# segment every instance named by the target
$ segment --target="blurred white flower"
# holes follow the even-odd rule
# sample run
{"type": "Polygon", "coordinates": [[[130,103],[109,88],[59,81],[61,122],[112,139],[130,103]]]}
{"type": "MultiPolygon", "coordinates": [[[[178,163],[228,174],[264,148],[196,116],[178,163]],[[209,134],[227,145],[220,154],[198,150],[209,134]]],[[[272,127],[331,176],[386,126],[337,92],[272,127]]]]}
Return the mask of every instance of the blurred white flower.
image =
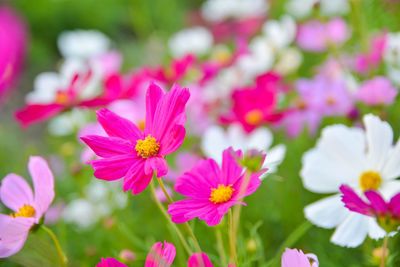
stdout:
{"type": "Polygon", "coordinates": [[[252,17],[257,17],[265,15],[268,9],[267,0],[208,0],[202,5],[201,12],[203,17],[207,20],[213,22],[219,22],[229,18],[240,19],[252,17]]]}
{"type": "Polygon", "coordinates": [[[305,153],[303,157],[303,164],[301,175],[305,188],[315,193],[328,194],[335,194],[309,205],[305,209],[305,217],[316,225],[325,228],[336,228],[331,240],[335,244],[348,247],[355,247],[361,244],[367,235],[375,239],[383,237],[385,233],[378,225],[375,219],[370,217],[351,212],[344,207],[339,194],[339,187],[343,184],[347,184],[359,192],[370,190],[379,190],[387,199],[400,190],[400,181],[396,180],[400,173],[400,142],[393,146],[393,132],[389,124],[372,115],[365,115],[364,120],[365,130],[358,128],[350,128],[343,125],[335,125],[326,127],[317,143],[316,147],[305,153]]]}
{"type": "Polygon", "coordinates": [[[249,134],[245,133],[241,126],[242,125],[234,124],[228,127],[226,132],[221,126],[212,126],[206,131],[203,137],[201,146],[205,155],[214,159],[220,164],[222,160],[222,151],[231,146],[235,149],[240,149],[244,152],[253,149],[255,149],[266,153],[266,159],[263,166],[265,168],[269,168],[267,174],[274,173],[285,157],[286,147],[281,144],[270,148],[273,141],[273,135],[267,128],[259,128],[249,134]]]}
{"type": "Polygon", "coordinates": [[[294,40],[296,35],[296,24],[292,17],[285,15],[279,20],[269,20],[265,22],[262,29],[263,33],[266,37],[277,50],[285,48],[291,44],[294,40]]]}
{"type": "Polygon", "coordinates": [[[298,48],[289,47],[289,48],[282,50],[280,53],[279,59],[277,61],[274,67],[274,71],[278,72],[279,74],[286,75],[292,73],[296,70],[297,70],[301,63],[303,58],[301,53],[298,48]]]}
{"type": "Polygon", "coordinates": [[[387,36],[386,44],[384,52],[384,60],[386,64],[386,72],[389,79],[397,85],[400,85],[400,32],[396,32],[398,33],[389,33],[387,36]]]}
{"type": "Polygon", "coordinates": [[[287,12],[291,15],[295,16],[297,18],[304,18],[308,16],[312,13],[313,8],[318,6],[319,10],[322,15],[331,16],[341,15],[346,14],[349,10],[349,5],[348,0],[289,0],[286,6],[287,12]]]}
{"type": "Polygon", "coordinates": [[[213,37],[211,33],[207,29],[203,27],[192,27],[194,28],[189,28],[178,32],[171,37],[169,41],[169,47],[171,52],[174,57],[178,58],[190,53],[191,54],[197,55],[201,56],[209,52],[213,44],[213,37]]]}
{"type": "Polygon", "coordinates": [[[117,183],[106,183],[94,179],[86,186],[84,198],[79,198],[75,199],[69,203],[67,205],[63,212],[63,217],[66,222],[73,223],[79,227],[84,229],[90,227],[106,216],[110,216],[114,210],[126,208],[127,202],[127,195],[120,191],[120,185],[117,183]]]}
{"type": "Polygon", "coordinates": [[[104,54],[109,50],[110,46],[110,40],[107,36],[100,32],[95,30],[76,30],[72,31],[66,31],[61,33],[58,39],[58,47],[63,57],[66,58],[75,57],[87,59],[104,54]]]}
{"type": "Polygon", "coordinates": [[[90,111],[86,110],[78,109],[72,109],[71,111],[65,112],[50,120],[48,125],[48,129],[50,134],[56,136],[63,136],[71,134],[78,131],[80,129],[90,121],[90,111]]]}

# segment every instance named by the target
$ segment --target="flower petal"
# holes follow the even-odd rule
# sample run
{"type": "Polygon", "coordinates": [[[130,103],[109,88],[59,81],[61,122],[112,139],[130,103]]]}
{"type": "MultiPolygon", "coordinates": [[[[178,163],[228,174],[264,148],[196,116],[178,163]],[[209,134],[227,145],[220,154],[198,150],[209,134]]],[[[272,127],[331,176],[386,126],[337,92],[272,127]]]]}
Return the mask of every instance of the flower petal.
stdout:
{"type": "Polygon", "coordinates": [[[130,121],[124,118],[119,116],[111,111],[107,109],[102,109],[97,112],[98,121],[109,136],[122,138],[123,139],[129,140],[134,142],[138,139],[142,138],[143,135],[139,129],[130,121]]]}
{"type": "Polygon", "coordinates": [[[17,218],[13,218],[6,215],[0,214],[0,258],[5,258],[13,255],[19,252],[22,248],[27,238],[30,229],[34,223],[34,218],[25,218],[21,217],[17,218]]]}
{"type": "Polygon", "coordinates": [[[164,244],[160,242],[155,243],[152,247],[146,258],[145,265],[145,267],[170,267],[173,262],[175,258],[176,252],[176,250],[173,244],[164,241],[164,244]]]}
{"type": "Polygon", "coordinates": [[[134,145],[130,142],[124,139],[116,137],[107,137],[92,135],[81,137],[81,140],[87,144],[96,154],[98,156],[102,157],[107,158],[124,154],[132,154],[136,153],[134,149],[134,145]]]}
{"type": "Polygon", "coordinates": [[[222,154],[223,150],[229,147],[228,137],[226,136],[224,131],[222,127],[214,126],[212,126],[208,128],[203,137],[201,147],[202,145],[202,149],[206,156],[210,157],[217,161],[219,163],[223,162],[222,161],[222,154]]]}
{"type": "Polygon", "coordinates": [[[223,155],[222,164],[221,170],[222,176],[220,176],[219,182],[225,185],[235,184],[241,177],[243,172],[243,168],[239,165],[238,160],[239,160],[243,157],[242,151],[238,150],[239,151],[234,151],[231,146],[223,151],[223,155]]]}
{"type": "Polygon", "coordinates": [[[305,207],[304,211],[305,213],[305,217],[314,224],[320,227],[325,228],[333,228],[341,223],[347,216],[350,212],[345,208],[343,203],[341,202],[340,195],[336,195],[327,197],[320,200],[305,207]]]}
{"type": "Polygon", "coordinates": [[[161,148],[159,152],[160,155],[167,155],[174,152],[175,151],[181,146],[184,140],[186,132],[185,128],[181,125],[175,125],[172,129],[170,133],[164,138],[161,148]]]}
{"type": "Polygon", "coordinates": [[[120,262],[113,258],[102,258],[100,262],[95,266],[98,267],[128,267],[128,266],[120,262]]]}
{"type": "Polygon", "coordinates": [[[55,194],[54,189],[54,178],[52,173],[47,163],[43,158],[35,156],[31,156],[29,160],[28,167],[30,173],[33,181],[35,194],[35,208],[38,209],[36,216],[39,220],[47,210],[52,202],[55,194]]]}
{"type": "Polygon", "coordinates": [[[138,194],[145,190],[151,181],[152,177],[153,177],[153,173],[147,174],[145,172],[145,168],[146,160],[141,159],[136,161],[135,162],[131,167],[124,177],[124,181],[123,188],[124,191],[131,190],[133,194],[138,194]]]}
{"type": "Polygon", "coordinates": [[[168,167],[167,163],[165,159],[161,157],[154,157],[147,159],[145,162],[144,171],[146,175],[153,175],[153,172],[155,172],[157,177],[160,178],[168,173],[168,167]]]}
{"type": "Polygon", "coordinates": [[[131,167],[138,159],[131,155],[123,155],[107,158],[95,160],[92,161],[91,164],[94,169],[94,176],[100,179],[106,180],[110,181],[119,179],[125,176],[131,167]]]}
{"type": "Polygon", "coordinates": [[[332,237],[331,238],[331,242],[337,245],[345,247],[356,247],[360,245],[365,239],[368,233],[369,228],[368,224],[369,218],[363,215],[355,213],[350,213],[347,217],[336,229],[332,237]]]}
{"type": "Polygon", "coordinates": [[[24,205],[27,204],[33,204],[34,200],[33,194],[32,190],[27,182],[21,177],[15,174],[8,174],[1,182],[0,193],[0,197],[2,202],[9,208],[16,211],[24,205]]]}
{"type": "Polygon", "coordinates": [[[19,110],[15,113],[15,116],[18,121],[23,127],[27,127],[34,123],[40,122],[50,118],[61,112],[65,107],[63,105],[55,104],[47,104],[49,105],[43,104],[31,104],[33,105],[28,105],[25,107],[19,110]]]}
{"type": "Polygon", "coordinates": [[[275,173],[277,169],[284,159],[286,153],[286,149],[285,145],[281,144],[275,146],[269,150],[268,149],[267,153],[263,166],[263,168],[268,168],[268,172],[267,174],[275,173]]]}
{"type": "Polygon", "coordinates": [[[394,179],[400,176],[400,140],[398,140],[395,146],[389,154],[386,162],[383,169],[382,174],[383,178],[386,179],[394,179]]]}
{"type": "Polygon", "coordinates": [[[153,123],[155,112],[160,100],[164,94],[163,90],[157,85],[155,83],[151,83],[148,88],[146,94],[146,111],[145,126],[146,132],[150,132],[153,127],[153,123]]]}
{"type": "Polygon", "coordinates": [[[295,249],[290,249],[286,248],[286,249],[282,256],[281,261],[281,267],[310,267],[310,262],[308,256],[303,253],[303,251],[295,249]]]}
{"type": "Polygon", "coordinates": [[[188,267],[213,267],[213,265],[210,260],[207,254],[205,253],[195,253],[191,255],[188,261],[188,267]]]}

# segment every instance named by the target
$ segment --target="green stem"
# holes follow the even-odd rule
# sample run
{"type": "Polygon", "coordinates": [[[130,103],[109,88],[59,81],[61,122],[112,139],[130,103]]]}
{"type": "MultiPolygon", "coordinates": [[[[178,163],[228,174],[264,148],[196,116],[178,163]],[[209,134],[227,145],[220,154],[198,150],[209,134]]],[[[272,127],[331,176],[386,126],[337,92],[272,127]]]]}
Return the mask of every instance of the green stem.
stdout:
{"type": "Polygon", "coordinates": [[[230,256],[230,263],[234,263],[237,267],[238,265],[238,263],[236,249],[236,236],[232,210],[230,209],[228,214],[229,226],[229,238],[230,256]]]}
{"type": "Polygon", "coordinates": [[[217,250],[219,254],[219,256],[221,260],[222,266],[226,266],[228,265],[227,262],[224,245],[222,234],[220,229],[217,225],[217,227],[214,227],[215,231],[216,238],[217,244],[217,250]]]}
{"type": "Polygon", "coordinates": [[[44,225],[41,225],[41,228],[49,235],[53,242],[57,251],[59,258],[61,266],[66,267],[68,262],[68,260],[64,253],[60,244],[56,236],[52,230],[44,225]]]}
{"type": "MultiPolygon", "coordinates": [[[[177,234],[184,248],[190,256],[193,253],[186,241],[183,235],[177,226],[171,221],[170,217],[167,212],[163,205],[157,197],[154,183],[153,178],[150,184],[150,186],[153,198],[154,201],[157,206],[166,219],[170,224],[177,234]]],[[[159,179],[157,178],[156,178],[157,180],[159,179]]]]}
{"type": "Polygon", "coordinates": [[[388,247],[388,239],[389,239],[388,235],[386,235],[383,242],[381,257],[380,267],[385,267],[386,265],[386,258],[388,247]]]}
{"type": "Polygon", "coordinates": [[[292,247],[301,237],[308,232],[312,225],[310,222],[306,221],[302,224],[292,232],[282,244],[278,250],[276,256],[265,265],[268,266],[274,266],[278,265],[277,262],[279,262],[280,257],[286,248],[292,247]]]}
{"type": "Polygon", "coordinates": [[[353,25],[354,29],[358,34],[358,37],[360,41],[363,51],[367,50],[368,46],[365,29],[364,25],[364,21],[362,15],[362,1],[364,0],[350,0],[350,4],[352,12],[353,25]]]}
{"type": "MultiPolygon", "coordinates": [[[[197,252],[201,252],[202,251],[198,241],[192,229],[188,223],[186,222],[187,223],[183,223],[183,225],[186,230],[192,239],[197,252]]],[[[168,201],[169,204],[173,203],[174,201],[172,197],[171,197],[166,189],[164,184],[161,178],[157,178],[158,183],[168,201]]]]}

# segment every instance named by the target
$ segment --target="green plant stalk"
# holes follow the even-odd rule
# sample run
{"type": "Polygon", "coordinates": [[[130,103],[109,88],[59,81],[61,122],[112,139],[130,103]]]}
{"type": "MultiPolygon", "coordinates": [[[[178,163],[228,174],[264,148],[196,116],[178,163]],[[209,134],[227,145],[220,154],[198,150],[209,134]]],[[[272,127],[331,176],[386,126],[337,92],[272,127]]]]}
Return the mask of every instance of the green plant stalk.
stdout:
{"type": "Polygon", "coordinates": [[[220,229],[218,226],[214,228],[215,230],[215,235],[217,243],[217,250],[223,267],[228,265],[226,256],[224,244],[222,234],[220,229]]]}
{"type": "Polygon", "coordinates": [[[68,263],[68,260],[64,253],[60,244],[56,236],[52,230],[44,225],[41,225],[41,229],[42,229],[49,235],[53,242],[57,251],[61,266],[66,267],[68,263]]]}
{"type": "Polygon", "coordinates": [[[188,255],[191,255],[193,252],[190,248],[183,235],[177,226],[171,221],[170,217],[167,212],[163,205],[159,200],[157,197],[154,183],[153,180],[155,179],[153,179],[150,184],[151,191],[152,193],[153,199],[155,203],[160,210],[163,215],[170,224],[172,227],[176,232],[185,250],[187,251],[188,255]]]}
{"type": "Polygon", "coordinates": [[[229,239],[230,257],[230,263],[234,263],[237,266],[238,263],[236,249],[236,236],[233,217],[233,213],[231,209],[230,209],[228,214],[229,234],[229,239]]]}
{"type": "Polygon", "coordinates": [[[380,267],[385,267],[386,265],[386,254],[388,253],[386,253],[388,249],[388,242],[389,238],[388,235],[386,235],[383,241],[382,252],[381,256],[380,267]]]}

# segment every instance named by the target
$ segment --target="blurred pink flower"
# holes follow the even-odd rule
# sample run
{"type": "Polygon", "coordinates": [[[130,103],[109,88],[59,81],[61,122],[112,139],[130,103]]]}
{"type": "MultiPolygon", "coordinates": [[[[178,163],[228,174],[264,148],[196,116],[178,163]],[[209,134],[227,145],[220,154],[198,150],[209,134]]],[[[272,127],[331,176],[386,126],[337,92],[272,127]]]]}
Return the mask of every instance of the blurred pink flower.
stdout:
{"type": "Polygon", "coordinates": [[[168,171],[168,166],[164,157],[178,149],[182,143],[186,133],[183,125],[185,121],[185,107],[190,95],[188,89],[183,89],[175,84],[170,92],[164,93],[162,89],[155,84],[151,84],[148,89],[146,99],[146,117],[144,130],[140,130],[139,127],[130,121],[119,116],[109,110],[105,109],[98,111],[98,120],[109,137],[91,135],[80,138],[101,158],[90,163],[95,170],[94,174],[97,178],[110,181],[124,178],[123,190],[132,190],[132,194],[137,194],[143,191],[150,182],[154,172],[160,177],[165,176],[168,171]]]}
{"type": "Polygon", "coordinates": [[[346,23],[343,19],[339,18],[335,18],[326,23],[316,20],[311,20],[300,25],[299,24],[296,40],[300,48],[301,48],[307,51],[318,52],[322,52],[328,49],[330,45],[334,45],[338,46],[342,44],[349,38],[349,34],[346,23]]]}
{"type": "Polygon", "coordinates": [[[214,266],[211,262],[207,254],[205,253],[195,253],[191,255],[188,261],[188,267],[212,267],[214,266]]]}
{"type": "Polygon", "coordinates": [[[113,258],[102,258],[100,262],[95,266],[98,267],[126,267],[128,266],[120,262],[113,258]]]}
{"type": "Polygon", "coordinates": [[[400,227],[400,193],[395,194],[391,199],[387,202],[379,192],[373,190],[364,192],[364,196],[366,197],[366,200],[362,199],[352,188],[346,185],[342,185],[340,188],[342,195],[342,201],[349,210],[354,212],[373,217],[377,218],[379,225],[388,232],[395,231],[400,227]]]}
{"type": "Polygon", "coordinates": [[[164,241],[164,243],[158,242],[153,245],[145,260],[145,267],[170,267],[173,262],[175,258],[176,252],[176,250],[173,244],[168,242],[164,241]]]}
{"type": "Polygon", "coordinates": [[[21,19],[11,8],[4,6],[0,6],[0,101],[4,96],[8,90],[15,82],[20,72],[25,57],[27,42],[27,34],[25,25],[21,19]]]}
{"type": "Polygon", "coordinates": [[[283,254],[282,256],[281,263],[281,267],[317,267],[319,266],[318,257],[313,254],[304,254],[301,250],[293,249],[289,249],[287,248],[283,254]]]}
{"type": "Polygon", "coordinates": [[[10,215],[0,214],[0,258],[8,257],[20,251],[26,240],[30,230],[34,225],[39,223],[44,214],[45,214],[54,198],[54,177],[46,161],[40,157],[34,156],[29,158],[28,168],[33,181],[34,189],[33,193],[28,183],[21,177],[15,174],[8,174],[2,181],[0,189],[0,198],[4,205],[13,211],[10,215]]]}
{"type": "Polygon", "coordinates": [[[221,117],[221,122],[226,123],[239,122],[243,127],[246,132],[250,132],[257,128],[257,127],[266,123],[275,123],[281,120],[284,114],[277,110],[278,93],[282,86],[280,80],[280,76],[270,72],[269,72],[258,77],[257,77],[255,85],[247,88],[241,88],[232,92],[232,110],[228,114],[221,117]]]}
{"type": "Polygon", "coordinates": [[[393,103],[398,93],[395,87],[391,84],[390,80],[385,77],[381,76],[377,76],[370,80],[364,81],[356,93],[356,99],[366,104],[371,106],[380,105],[389,105],[393,103]]]}
{"type": "Polygon", "coordinates": [[[365,74],[372,70],[372,69],[377,68],[382,61],[384,52],[386,46],[387,40],[387,33],[382,33],[372,38],[371,43],[371,47],[370,45],[369,51],[364,52],[357,55],[354,60],[354,68],[358,73],[365,74]]]}
{"type": "Polygon", "coordinates": [[[252,174],[248,183],[247,188],[242,188],[244,181],[244,169],[236,162],[243,156],[241,151],[235,151],[230,147],[223,152],[222,166],[221,167],[212,159],[202,160],[190,171],[184,174],[176,181],[175,190],[179,193],[187,197],[186,199],[177,201],[169,205],[168,211],[174,223],[183,223],[192,219],[197,218],[206,222],[210,227],[219,224],[223,217],[233,205],[244,205],[242,198],[255,192],[261,183],[260,177],[266,170],[252,174]]]}

